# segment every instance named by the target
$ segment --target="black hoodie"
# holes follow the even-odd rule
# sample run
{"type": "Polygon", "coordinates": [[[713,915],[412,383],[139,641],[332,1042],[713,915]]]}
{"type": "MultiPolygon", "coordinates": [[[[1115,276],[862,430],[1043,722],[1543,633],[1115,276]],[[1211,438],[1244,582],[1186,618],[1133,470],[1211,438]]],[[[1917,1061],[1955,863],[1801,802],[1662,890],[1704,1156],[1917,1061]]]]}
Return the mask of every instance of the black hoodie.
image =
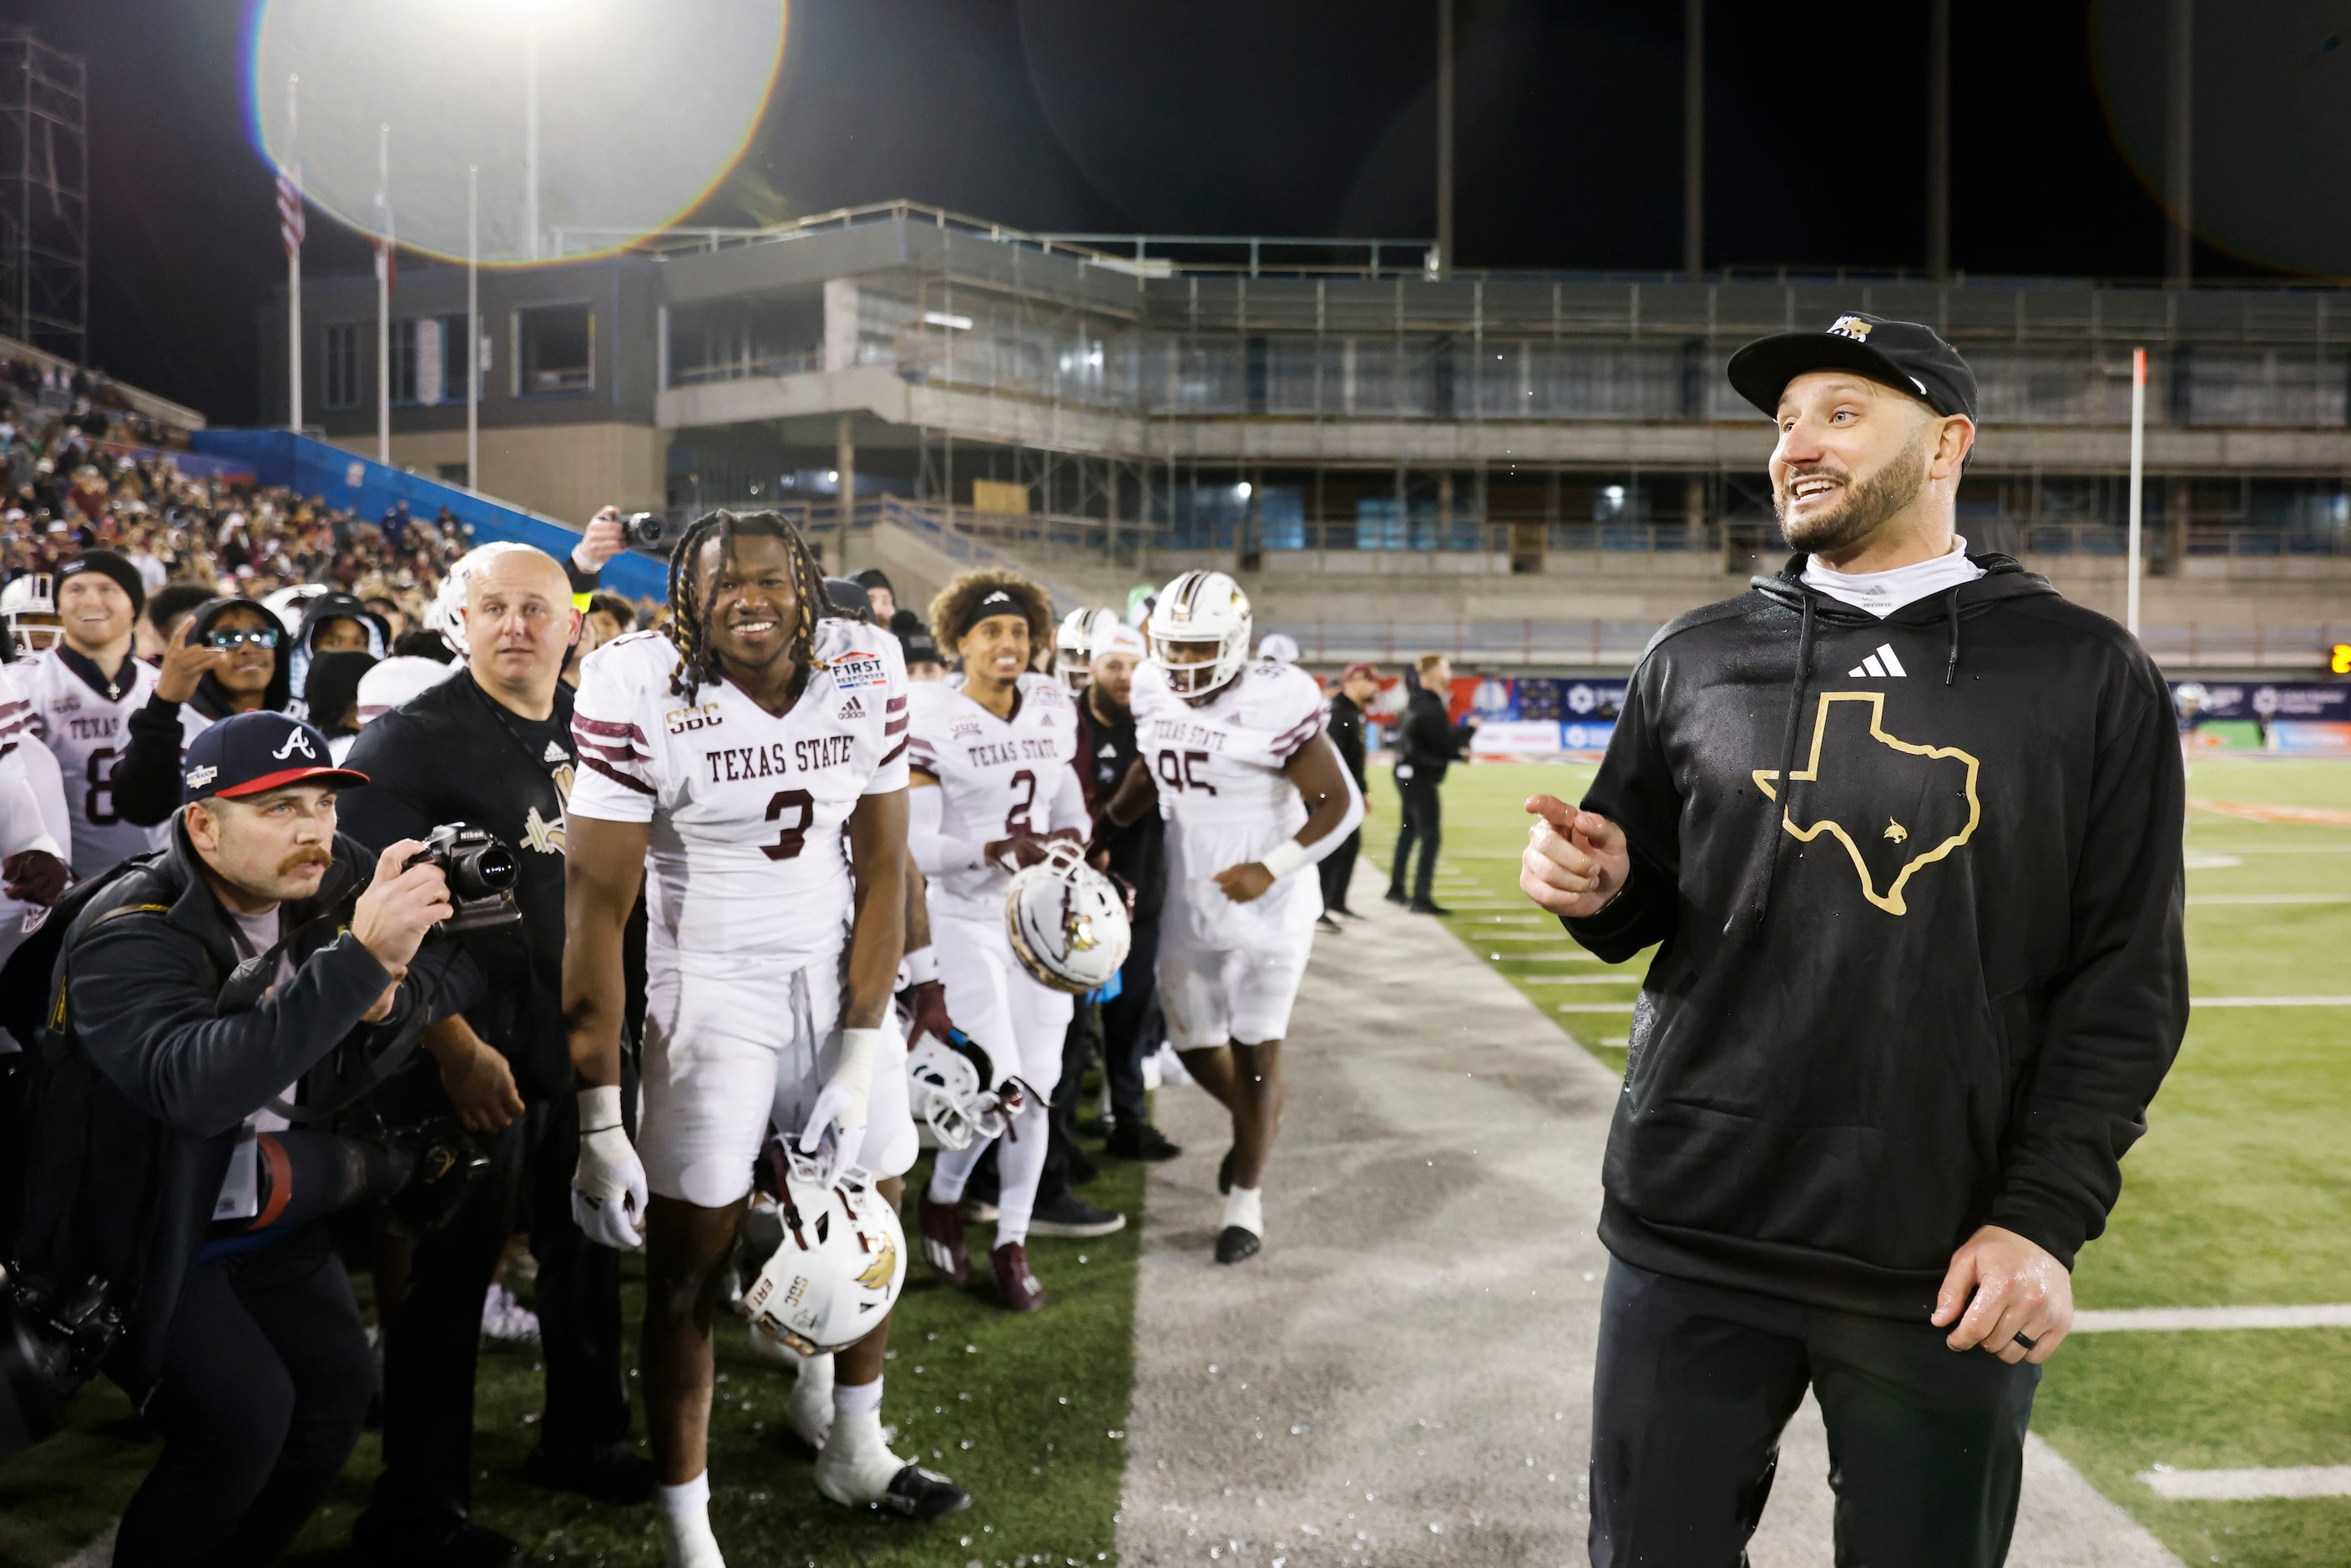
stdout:
{"type": "MultiPolygon", "coordinates": [[[[126,821],[146,826],[161,825],[181,804],[180,762],[187,744],[204,729],[234,711],[231,695],[212,672],[204,674],[193,697],[183,705],[157,694],[131,716],[127,725],[129,737],[114,775],[116,809],[126,821]]],[[[257,611],[273,627],[282,624],[257,601],[225,596],[207,601],[192,613],[191,641],[201,640],[222,614],[237,608],[257,611]]],[[[282,634],[261,706],[271,711],[287,711],[292,693],[288,642],[282,634]]]]}
{"type": "Polygon", "coordinates": [[[1662,943],[1635,1008],[1627,1069],[1604,1163],[1602,1239],[1635,1266],[1846,1311],[1922,1322],[1957,1246],[1987,1222],[2027,1236],[2070,1267],[2119,1196],[2119,1166],[2180,1042],[2189,1007],[2182,921],[2184,779],[2167,686],[2134,638],[2001,555],[1981,555],[1987,576],[1879,618],[1818,595],[1799,581],[1802,556],[1742,596],[1681,616],[1645,652],[1586,807],[1624,827],[1634,866],[1627,887],[1596,916],[1564,923],[1575,939],[1611,963],[1662,943]]]}

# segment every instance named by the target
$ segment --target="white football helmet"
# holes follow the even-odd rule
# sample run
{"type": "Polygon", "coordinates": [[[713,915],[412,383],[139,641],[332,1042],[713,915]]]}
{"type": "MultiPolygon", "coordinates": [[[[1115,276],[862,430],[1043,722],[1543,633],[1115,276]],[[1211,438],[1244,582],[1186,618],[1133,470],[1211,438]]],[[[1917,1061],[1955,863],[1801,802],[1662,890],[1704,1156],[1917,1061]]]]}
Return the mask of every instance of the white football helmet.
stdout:
{"type": "Polygon", "coordinates": [[[1016,873],[1007,892],[1006,920],[1008,941],[1025,968],[1041,984],[1060,991],[1081,995],[1104,986],[1123,967],[1132,944],[1130,918],[1124,897],[1109,878],[1086,864],[1080,846],[1059,839],[1049,845],[1047,860],[1016,873]]]}
{"type": "Polygon", "coordinates": [[[1009,1121],[1004,1099],[996,1092],[997,1070],[986,1049],[957,1030],[944,1042],[925,1030],[914,1037],[907,1056],[911,1111],[928,1124],[942,1147],[957,1150],[1002,1134],[1009,1121]]]}
{"type": "Polygon", "coordinates": [[[875,1192],[862,1171],[841,1172],[829,1186],[820,1185],[814,1164],[786,1145],[782,1198],[764,1200],[770,1212],[756,1224],[747,1216],[745,1238],[755,1249],[764,1243],[768,1220],[780,1239],[744,1294],[741,1309],[756,1327],[806,1357],[831,1353],[857,1343],[883,1321],[898,1299],[905,1275],[904,1238],[895,1209],[875,1192]]]}
{"type": "Polygon", "coordinates": [[[1083,691],[1088,683],[1092,652],[1092,630],[1096,612],[1081,608],[1069,612],[1057,630],[1054,673],[1067,689],[1073,693],[1083,691]]]}
{"type": "Polygon", "coordinates": [[[62,641],[64,626],[56,608],[53,577],[42,571],[18,577],[0,590],[0,617],[17,657],[28,659],[62,641]]]}
{"type": "Polygon", "coordinates": [[[1249,599],[1230,576],[1219,571],[1195,570],[1181,574],[1164,589],[1147,623],[1150,661],[1163,674],[1171,693],[1180,697],[1201,697],[1228,684],[1249,659],[1253,622],[1249,599]],[[1213,646],[1213,656],[1202,657],[1204,644],[1213,646]]]}

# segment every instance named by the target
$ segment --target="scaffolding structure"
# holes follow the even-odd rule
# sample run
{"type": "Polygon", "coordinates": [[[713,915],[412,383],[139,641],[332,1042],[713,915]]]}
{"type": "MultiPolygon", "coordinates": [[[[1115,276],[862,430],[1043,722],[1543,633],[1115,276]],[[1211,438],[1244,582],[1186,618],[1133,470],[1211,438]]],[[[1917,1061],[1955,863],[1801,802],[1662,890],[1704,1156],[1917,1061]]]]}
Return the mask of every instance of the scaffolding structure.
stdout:
{"type": "Polygon", "coordinates": [[[86,60],[43,44],[26,26],[0,29],[0,333],[79,364],[87,363],[89,301],[88,80],[86,60]]]}

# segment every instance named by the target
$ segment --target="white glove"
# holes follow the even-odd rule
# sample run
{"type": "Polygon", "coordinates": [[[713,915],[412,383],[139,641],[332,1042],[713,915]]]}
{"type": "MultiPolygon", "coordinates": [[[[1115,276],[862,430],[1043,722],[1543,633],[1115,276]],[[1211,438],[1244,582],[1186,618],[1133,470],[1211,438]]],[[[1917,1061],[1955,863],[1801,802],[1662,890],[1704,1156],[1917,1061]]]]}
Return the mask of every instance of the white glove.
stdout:
{"type": "Polygon", "coordinates": [[[821,1173],[824,1185],[857,1165],[866,1128],[871,1080],[883,1033],[880,1029],[844,1029],[840,1060],[831,1080],[820,1092],[810,1118],[799,1135],[799,1147],[803,1155],[816,1154],[829,1127],[834,1131],[834,1142],[830,1168],[821,1173]]]}
{"type": "Polygon", "coordinates": [[[645,1170],[622,1128],[618,1085],[580,1090],[580,1149],[572,1186],[571,1206],[574,1220],[591,1241],[626,1251],[643,1248],[643,1217],[650,1201],[645,1170]]]}

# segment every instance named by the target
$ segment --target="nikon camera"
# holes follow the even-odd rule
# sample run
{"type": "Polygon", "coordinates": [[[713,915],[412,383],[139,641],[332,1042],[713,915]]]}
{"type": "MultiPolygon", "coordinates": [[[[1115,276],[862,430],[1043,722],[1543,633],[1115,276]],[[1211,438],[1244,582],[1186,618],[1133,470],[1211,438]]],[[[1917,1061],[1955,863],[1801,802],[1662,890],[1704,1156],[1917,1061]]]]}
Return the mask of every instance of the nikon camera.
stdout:
{"type": "Polygon", "coordinates": [[[519,870],[513,851],[489,831],[460,822],[438,826],[423,841],[424,848],[407,861],[407,867],[429,862],[441,868],[447,880],[454,914],[434,928],[437,935],[459,936],[517,927],[522,921],[513,891],[519,870]]]}

